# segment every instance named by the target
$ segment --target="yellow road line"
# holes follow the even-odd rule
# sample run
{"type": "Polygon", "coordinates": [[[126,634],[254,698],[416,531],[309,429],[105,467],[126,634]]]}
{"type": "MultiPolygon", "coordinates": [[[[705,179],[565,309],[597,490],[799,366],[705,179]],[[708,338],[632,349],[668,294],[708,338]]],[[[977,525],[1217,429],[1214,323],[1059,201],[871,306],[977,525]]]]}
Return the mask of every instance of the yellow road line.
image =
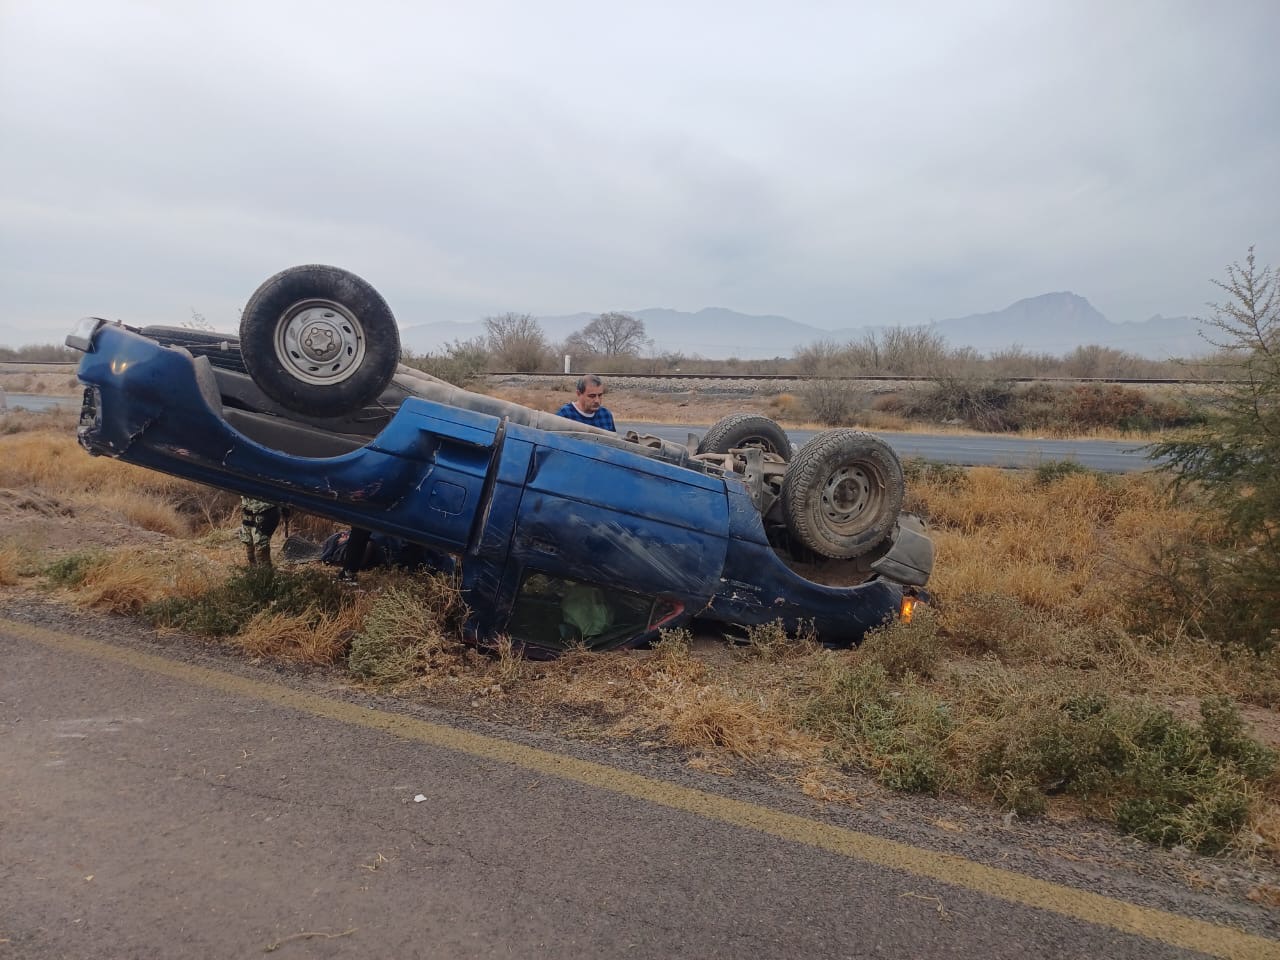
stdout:
{"type": "Polygon", "coordinates": [[[386,732],[391,735],[550,775],[859,860],[960,887],[1020,905],[1032,907],[1211,956],[1245,960],[1280,957],[1280,942],[1236,930],[975,863],[954,855],[939,853],[609,767],[399,714],[377,710],[75,636],[0,618],[0,630],[47,646],[121,664],[234,695],[287,707],[315,716],[386,732]]]}

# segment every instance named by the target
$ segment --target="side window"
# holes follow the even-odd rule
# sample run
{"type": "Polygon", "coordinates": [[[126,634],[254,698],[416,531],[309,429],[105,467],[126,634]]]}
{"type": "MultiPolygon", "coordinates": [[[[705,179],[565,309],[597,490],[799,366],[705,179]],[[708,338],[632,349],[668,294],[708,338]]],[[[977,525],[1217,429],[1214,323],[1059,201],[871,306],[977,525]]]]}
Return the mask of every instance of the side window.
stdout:
{"type": "Polygon", "coordinates": [[[653,629],[659,622],[671,619],[683,609],[678,602],[554,576],[534,571],[526,574],[516,599],[507,629],[513,638],[541,647],[565,648],[581,644],[591,649],[607,649],[653,629]]]}

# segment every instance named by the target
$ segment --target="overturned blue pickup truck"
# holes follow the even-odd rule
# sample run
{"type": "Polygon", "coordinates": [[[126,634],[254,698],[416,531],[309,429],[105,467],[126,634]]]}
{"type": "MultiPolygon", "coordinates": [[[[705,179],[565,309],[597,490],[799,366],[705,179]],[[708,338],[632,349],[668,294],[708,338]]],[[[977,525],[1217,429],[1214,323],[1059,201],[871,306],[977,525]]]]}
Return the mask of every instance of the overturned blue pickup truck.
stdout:
{"type": "Polygon", "coordinates": [[[860,431],[832,429],[795,451],[776,423],[753,413],[729,416],[687,446],[631,433],[622,436],[452,386],[399,363],[398,327],[382,297],[362,279],[335,267],[313,265],[285,269],[261,285],[245,308],[238,337],[172,327],[133,327],[88,317],[66,340],[84,353],[77,374],[85,389],[78,440],[89,451],[383,533],[453,557],[470,611],[469,640],[485,645],[504,635],[534,656],[574,647],[605,650],[642,644],[693,618],[740,626],[781,621],[789,631],[810,630],[824,643],[846,645],[909,610],[927,583],[935,551],[919,519],[901,512],[904,482],[899,459],[882,440],[860,431]]]}

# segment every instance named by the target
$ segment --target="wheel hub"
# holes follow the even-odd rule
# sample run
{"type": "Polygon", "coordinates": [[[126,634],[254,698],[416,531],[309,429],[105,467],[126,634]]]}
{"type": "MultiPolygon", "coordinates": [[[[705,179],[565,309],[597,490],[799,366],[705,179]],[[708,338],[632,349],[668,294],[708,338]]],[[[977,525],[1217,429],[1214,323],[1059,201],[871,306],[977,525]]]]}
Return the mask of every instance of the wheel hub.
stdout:
{"type": "Polygon", "coordinates": [[[868,508],[873,498],[873,480],[865,471],[854,468],[845,468],[835,472],[824,487],[822,498],[824,512],[831,523],[839,525],[851,523],[868,508]]]}
{"type": "Polygon", "coordinates": [[[282,316],[277,332],[277,357],[290,374],[303,382],[318,385],[339,383],[352,377],[362,362],[366,351],[365,331],[358,318],[339,303],[327,300],[308,300],[293,305],[282,316]]]}
{"type": "Polygon", "coordinates": [[[341,349],[341,337],[327,316],[319,319],[309,319],[304,327],[299,338],[299,346],[308,358],[319,363],[329,362],[341,349]]]}

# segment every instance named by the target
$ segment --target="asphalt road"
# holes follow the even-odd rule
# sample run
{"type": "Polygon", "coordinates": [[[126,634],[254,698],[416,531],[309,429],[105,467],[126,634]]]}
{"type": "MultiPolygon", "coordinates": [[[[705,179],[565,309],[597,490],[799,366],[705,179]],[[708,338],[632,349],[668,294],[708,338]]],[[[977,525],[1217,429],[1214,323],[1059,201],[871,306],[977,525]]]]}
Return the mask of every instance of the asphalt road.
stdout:
{"type": "MultiPolygon", "coordinates": [[[[1131,441],[1032,439],[994,435],[926,434],[873,431],[886,440],[902,458],[918,457],[934,462],[965,466],[993,466],[1011,468],[1033,468],[1047,462],[1073,461],[1096,471],[1119,473],[1142,471],[1153,467],[1138,442],[1131,441]]],[[[684,444],[690,432],[701,435],[706,429],[684,425],[663,425],[619,422],[619,432],[634,430],[640,434],[649,434],[684,444]]],[[[797,447],[811,439],[819,431],[787,429],[787,433],[797,447]]]]}
{"type": "MultiPolygon", "coordinates": [[[[917,457],[936,462],[967,466],[985,465],[1015,468],[1034,468],[1042,463],[1056,461],[1074,461],[1097,471],[1119,473],[1145,470],[1152,467],[1138,443],[1123,441],[1031,439],[986,435],[967,435],[878,432],[904,458],[917,457]]],[[[654,435],[683,444],[691,431],[700,435],[707,428],[678,425],[618,422],[619,432],[634,430],[638,433],[654,435]]],[[[79,398],[56,397],[10,393],[7,398],[9,409],[47,410],[57,406],[69,407],[80,403],[79,398]]],[[[787,430],[797,447],[812,438],[818,431],[811,430],[787,430]]]]}
{"type": "Polygon", "coordinates": [[[664,755],[566,742],[396,702],[367,700],[330,676],[262,671],[172,637],[127,636],[117,620],[55,615],[31,605],[0,611],[0,958],[228,958],[278,952],[281,957],[782,958],[1139,958],[1280,956],[1274,920],[1153,884],[1114,881],[1092,866],[1063,884],[1001,866],[1008,852],[975,859],[887,837],[896,819],[888,810],[866,812],[883,830],[849,825],[839,813],[762,786],[695,772],[664,755]]]}
{"type": "Polygon", "coordinates": [[[8,393],[0,390],[0,410],[16,410],[21,409],[36,412],[41,412],[59,409],[70,409],[79,405],[81,401],[79,397],[67,397],[36,394],[8,393]]]}

